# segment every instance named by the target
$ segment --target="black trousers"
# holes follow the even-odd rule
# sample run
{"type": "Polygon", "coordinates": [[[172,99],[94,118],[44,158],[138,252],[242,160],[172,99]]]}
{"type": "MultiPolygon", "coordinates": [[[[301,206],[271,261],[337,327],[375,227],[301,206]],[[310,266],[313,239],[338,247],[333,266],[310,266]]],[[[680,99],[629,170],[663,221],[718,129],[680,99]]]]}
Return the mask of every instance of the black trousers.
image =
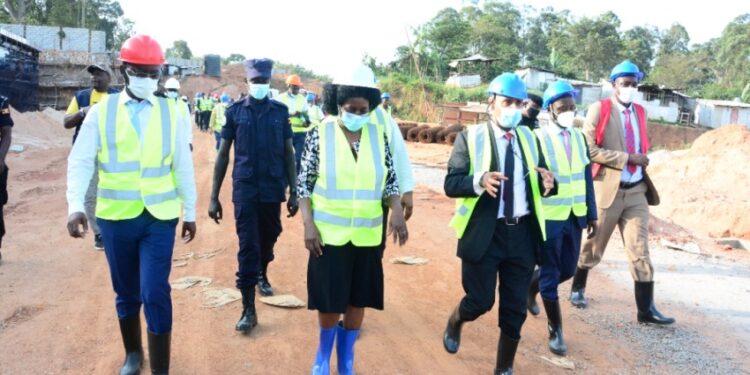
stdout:
{"type": "Polygon", "coordinates": [[[210,120],[211,112],[212,111],[205,111],[201,112],[201,120],[200,127],[202,131],[206,131],[208,129],[210,120]]]}
{"type": "Polygon", "coordinates": [[[472,321],[493,308],[499,276],[499,325],[503,333],[514,339],[520,339],[520,331],[526,317],[527,294],[535,263],[535,253],[533,235],[533,219],[530,214],[517,225],[507,225],[501,221],[496,222],[496,228],[489,249],[478,263],[462,261],[462,284],[466,294],[460,302],[459,313],[463,320],[472,321]]]}
{"type": "Polygon", "coordinates": [[[7,164],[4,169],[0,174],[0,249],[2,246],[2,240],[6,232],[5,230],[4,217],[3,206],[7,203],[8,199],[7,184],[9,168],[8,170],[7,164]]]}
{"type": "Polygon", "coordinates": [[[238,289],[250,288],[255,286],[259,275],[263,267],[274,259],[274,247],[277,240],[282,231],[280,217],[281,203],[270,203],[248,202],[239,203],[234,202],[235,209],[236,231],[239,239],[238,266],[236,285],[238,289]]]}

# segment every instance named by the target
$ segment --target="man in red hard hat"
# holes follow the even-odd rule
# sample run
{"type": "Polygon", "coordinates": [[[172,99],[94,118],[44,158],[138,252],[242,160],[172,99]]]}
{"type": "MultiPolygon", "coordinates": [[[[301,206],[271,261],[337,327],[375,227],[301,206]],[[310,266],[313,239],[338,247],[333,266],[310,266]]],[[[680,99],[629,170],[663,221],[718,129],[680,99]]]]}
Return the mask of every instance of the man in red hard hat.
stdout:
{"type": "Polygon", "coordinates": [[[88,230],[83,198],[95,168],[98,175],[96,218],[100,227],[116,299],[116,308],[126,355],[120,374],[138,374],[143,363],[143,348],[141,342],[140,309],[143,304],[147,324],[150,363],[152,374],[167,374],[169,370],[172,312],[169,279],[177,222],[184,204],[184,219],[181,232],[183,242],[189,242],[196,236],[195,211],[196,192],[192,160],[185,127],[177,125],[182,112],[176,110],[174,101],[155,96],[164,58],[160,45],[148,35],[136,35],[125,41],[120,51],[121,72],[126,82],[126,91],[108,96],[89,110],[68,160],[68,185],[67,198],[69,207],[68,230],[73,238],[82,238],[88,230]]]}

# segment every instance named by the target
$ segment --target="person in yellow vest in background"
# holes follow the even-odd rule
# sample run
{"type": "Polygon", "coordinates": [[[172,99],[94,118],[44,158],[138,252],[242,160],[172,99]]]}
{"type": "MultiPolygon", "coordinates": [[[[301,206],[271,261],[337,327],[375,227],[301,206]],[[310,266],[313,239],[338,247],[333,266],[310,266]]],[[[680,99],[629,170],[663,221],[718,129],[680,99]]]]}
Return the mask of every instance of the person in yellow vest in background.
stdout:
{"type": "MultiPolygon", "coordinates": [[[[288,86],[288,91],[279,95],[278,97],[274,99],[286,105],[289,113],[289,123],[291,124],[293,133],[293,144],[295,151],[295,158],[297,170],[300,170],[301,157],[306,135],[309,130],[310,120],[308,116],[308,107],[306,98],[299,93],[302,86],[302,81],[298,75],[293,74],[287,78],[286,83],[288,86]]],[[[290,181],[289,184],[293,185],[295,181],[290,181]]]]}
{"type": "Polygon", "coordinates": [[[556,196],[542,199],[546,224],[547,238],[543,246],[544,257],[539,269],[534,275],[529,290],[529,311],[534,315],[539,315],[539,309],[535,301],[537,292],[541,294],[548,322],[549,341],[548,346],[551,352],[558,355],[566,355],[567,349],[563,336],[562,319],[558,294],[558,285],[571,278],[575,273],[581,246],[582,231],[586,228],[589,238],[593,238],[597,230],[597,212],[588,146],[581,130],[573,126],[576,112],[575,98],[578,92],[566,81],[556,81],[545,90],[542,108],[549,112],[552,123],[534,131],[540,142],[543,155],[558,183],[558,192],[556,196]]]}
{"type": "Polygon", "coordinates": [[[184,206],[184,219],[180,236],[184,242],[191,242],[196,234],[195,215],[196,191],[192,159],[184,128],[178,125],[180,114],[171,100],[155,96],[164,61],[163,49],[153,38],[145,35],[135,35],[124,42],[120,52],[121,71],[126,83],[126,91],[111,95],[90,109],[68,159],[67,198],[69,215],[66,229],[73,238],[83,238],[88,230],[84,206],[84,197],[91,178],[95,171],[99,175],[96,212],[97,221],[100,226],[113,287],[120,330],[126,354],[120,374],[138,374],[145,360],[141,339],[140,311],[143,304],[147,325],[150,366],[152,374],[169,374],[172,321],[172,308],[169,279],[178,220],[184,206]]]}
{"type": "Polygon", "coordinates": [[[214,105],[213,99],[208,94],[198,99],[198,108],[200,111],[200,128],[202,132],[207,132],[209,128],[209,124],[210,118],[214,105]]]}
{"type": "Polygon", "coordinates": [[[308,92],[306,96],[307,103],[308,107],[308,116],[312,127],[313,126],[318,126],[322,121],[324,117],[324,114],[321,108],[316,103],[316,95],[312,92],[308,92]]]}
{"type": "Polygon", "coordinates": [[[173,100],[177,109],[182,114],[179,118],[181,124],[178,124],[186,129],[187,139],[191,152],[193,149],[192,141],[193,141],[191,124],[190,123],[190,112],[187,101],[180,98],[179,91],[181,86],[178,80],[171,76],[164,84],[165,94],[167,97],[173,100]]]}
{"type": "Polygon", "coordinates": [[[365,307],[383,310],[384,282],[382,261],[383,221],[382,200],[388,200],[393,214],[388,230],[402,246],[408,240],[408,233],[401,207],[398,183],[385,129],[370,121],[370,112],[380,104],[380,93],[376,86],[372,69],[360,65],[353,73],[336,79],[333,84],[326,84],[323,94],[326,111],[329,115],[321,125],[312,129],[306,139],[302,166],[297,185],[304,225],[305,246],[310,253],[307,277],[309,309],[318,310],[318,320],[320,327],[319,344],[312,370],[313,375],[329,374],[329,361],[335,339],[338,359],[338,374],[350,375],[354,374],[354,345],[364,318],[365,307]],[[343,322],[338,321],[343,313],[343,322]]]}
{"type": "Polygon", "coordinates": [[[541,262],[541,247],[545,238],[545,223],[541,199],[555,194],[557,187],[553,175],[548,171],[536,137],[530,129],[520,125],[522,101],[527,99],[527,90],[524,82],[515,74],[503,73],[489,84],[489,123],[479,124],[459,133],[448,163],[448,171],[444,184],[446,195],[457,199],[456,213],[450,223],[458,237],[458,252],[462,265],[462,284],[466,294],[450,315],[443,339],[445,350],[455,354],[459,349],[462,325],[477,318],[492,309],[495,302],[495,290],[499,295],[499,316],[500,336],[497,348],[495,375],[512,375],[512,367],[526,313],[528,290],[535,264],[541,262]]]}
{"type": "Polygon", "coordinates": [[[222,128],[226,122],[225,112],[227,107],[230,103],[231,99],[229,95],[223,94],[220,98],[219,104],[215,105],[212,111],[209,123],[209,125],[215,137],[216,141],[216,149],[218,153],[220,147],[221,139],[221,134],[222,128]]]}
{"type": "MultiPolygon", "coordinates": [[[[65,115],[63,124],[66,129],[75,129],[73,136],[73,142],[74,144],[80,131],[81,125],[87,113],[92,106],[97,103],[108,94],[118,92],[118,90],[110,86],[111,82],[111,72],[107,66],[93,65],[89,65],[86,70],[91,76],[91,81],[92,87],[76,92],[69,105],[65,115]]],[[[94,175],[90,183],[86,198],[86,213],[89,218],[89,224],[94,236],[94,247],[98,250],[103,250],[103,243],[101,237],[100,231],[95,219],[96,199],[96,187],[98,183],[98,176],[94,175]]]]}

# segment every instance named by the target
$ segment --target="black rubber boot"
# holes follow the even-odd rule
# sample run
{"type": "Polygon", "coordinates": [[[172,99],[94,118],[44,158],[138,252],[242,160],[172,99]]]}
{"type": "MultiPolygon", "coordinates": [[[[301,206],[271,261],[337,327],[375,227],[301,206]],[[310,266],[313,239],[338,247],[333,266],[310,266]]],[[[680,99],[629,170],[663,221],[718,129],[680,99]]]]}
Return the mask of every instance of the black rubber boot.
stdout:
{"type": "Polygon", "coordinates": [[[572,305],[578,308],[587,308],[587,301],[585,297],[585,290],[587,278],[589,270],[580,268],[577,268],[572,283],[570,299],[572,305]]]}
{"type": "Polygon", "coordinates": [[[549,343],[548,345],[551,352],[558,355],[564,356],[567,351],[567,347],[564,341],[562,325],[562,318],[559,300],[555,300],[555,301],[543,299],[543,303],[548,320],[549,343]]]}
{"type": "Polygon", "coordinates": [[[262,272],[259,277],[257,285],[259,294],[262,296],[273,296],[273,290],[267,275],[268,263],[264,263],[262,268],[262,272]]]}
{"type": "Polygon", "coordinates": [[[150,362],[151,372],[154,375],[165,375],[169,374],[170,360],[171,333],[157,335],[148,331],[149,358],[150,362]]]}
{"type": "Polygon", "coordinates": [[[656,308],[653,301],[653,292],[654,282],[641,282],[635,281],[635,297],[638,310],[637,318],[639,323],[648,323],[660,325],[669,325],[674,323],[675,319],[663,316],[656,308]]]}
{"type": "Polygon", "coordinates": [[[495,375],[512,375],[513,373],[512,368],[514,359],[518,345],[519,340],[515,340],[502,333],[501,334],[498,342],[497,355],[497,359],[495,371],[495,375]]]}
{"type": "Polygon", "coordinates": [[[255,298],[254,288],[241,289],[243,308],[242,315],[235,327],[236,331],[240,331],[248,334],[257,324],[257,317],[254,300],[255,298]]]}
{"type": "Polygon", "coordinates": [[[120,375],[135,375],[139,373],[143,363],[144,355],[142,345],[141,333],[140,316],[135,316],[137,317],[119,320],[119,324],[122,338],[126,354],[123,365],[120,370],[120,375]]]}
{"type": "Polygon", "coordinates": [[[536,301],[536,296],[539,292],[539,280],[540,272],[537,268],[533,273],[531,282],[529,288],[528,293],[527,308],[529,312],[534,316],[538,316],[540,312],[540,309],[536,301]]]}
{"type": "Polygon", "coordinates": [[[444,333],[443,341],[444,347],[448,353],[454,354],[458,351],[460,344],[461,336],[461,332],[462,326],[465,321],[461,319],[459,311],[459,307],[457,306],[452,313],[449,318],[446,329],[444,333]]]}

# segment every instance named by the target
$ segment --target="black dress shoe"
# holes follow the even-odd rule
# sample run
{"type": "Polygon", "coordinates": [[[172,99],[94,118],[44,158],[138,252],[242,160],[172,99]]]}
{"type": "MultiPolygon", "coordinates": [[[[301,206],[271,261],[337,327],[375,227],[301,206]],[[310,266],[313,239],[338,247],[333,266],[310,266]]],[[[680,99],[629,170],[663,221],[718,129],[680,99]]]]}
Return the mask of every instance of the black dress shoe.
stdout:
{"type": "Polygon", "coordinates": [[[461,331],[464,321],[460,318],[459,309],[460,308],[456,307],[451,315],[450,315],[444,335],[443,340],[444,347],[448,353],[455,354],[458,350],[460,345],[461,335],[461,331]]]}

